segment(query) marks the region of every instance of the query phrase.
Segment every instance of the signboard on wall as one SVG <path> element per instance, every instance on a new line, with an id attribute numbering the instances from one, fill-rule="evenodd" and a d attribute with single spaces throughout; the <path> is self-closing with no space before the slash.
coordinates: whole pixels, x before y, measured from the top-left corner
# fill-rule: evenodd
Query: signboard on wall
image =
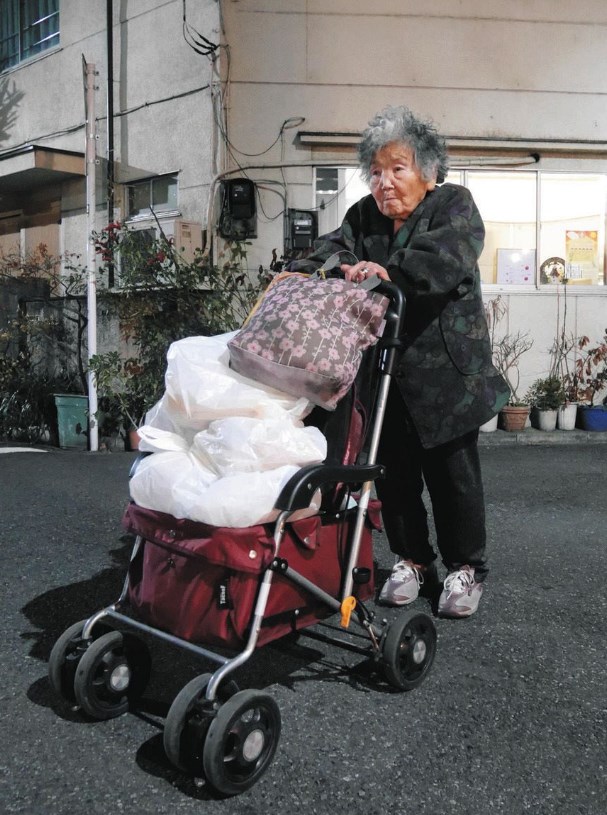
<path id="1" fill-rule="evenodd" d="M 502 248 L 497 250 L 497 284 L 529 285 L 535 283 L 535 250 L 525 249 Z"/>
<path id="2" fill-rule="evenodd" d="M 598 234 L 596 230 L 566 230 L 566 277 L 570 279 L 595 278 L 598 268 Z"/>

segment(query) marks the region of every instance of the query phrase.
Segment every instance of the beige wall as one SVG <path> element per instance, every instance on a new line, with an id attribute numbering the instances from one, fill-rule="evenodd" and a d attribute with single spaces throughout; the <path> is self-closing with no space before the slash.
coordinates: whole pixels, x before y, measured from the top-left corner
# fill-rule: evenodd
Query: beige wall
<path id="1" fill-rule="evenodd" d="M 223 0 L 227 42 L 231 45 L 231 118 L 234 129 L 246 126 L 246 119 L 253 113 L 258 124 L 247 140 L 249 152 L 265 148 L 285 117 L 306 116 L 306 130 L 359 130 L 373 112 L 385 104 L 405 102 L 420 113 L 431 116 L 446 135 L 584 139 L 606 139 L 607 109 L 600 103 L 607 88 L 607 73 L 598 67 L 604 65 L 607 4 L 600 0 L 451 0 L 375 0 Z"/>
<path id="2" fill-rule="evenodd" d="M 273 248 L 282 246 L 282 218 L 273 219 L 283 206 L 273 186 L 284 181 L 287 206 L 313 207 L 311 166 L 316 161 L 352 162 L 355 158 L 352 148 L 311 149 L 298 144 L 297 131 L 359 132 L 374 112 L 387 104 L 408 104 L 416 113 L 432 118 L 453 147 L 453 164 L 457 166 L 456 145 L 487 139 L 507 156 L 515 145 L 541 147 L 539 168 L 607 173 L 607 75 L 606 67 L 607 3 L 601 0 L 456 0 L 375 0 L 222 0 L 226 44 L 230 45 L 229 132 L 233 153 L 248 175 L 260 184 L 259 236 L 250 249 L 251 266 L 268 262 Z M 511 329 L 531 328 L 536 342 L 522 364 L 523 387 L 546 370 L 558 305 L 555 293 L 514 291 L 506 289 Z M 603 286 L 570 295 L 569 328 L 598 338 L 607 322 L 607 292 Z M 280 134 L 284 121 L 301 118 L 304 122 Z M 234 159 L 228 155 L 223 169 L 234 169 Z M 281 172 L 271 164 L 283 164 Z M 243 154 L 264 153 L 254 158 Z"/>

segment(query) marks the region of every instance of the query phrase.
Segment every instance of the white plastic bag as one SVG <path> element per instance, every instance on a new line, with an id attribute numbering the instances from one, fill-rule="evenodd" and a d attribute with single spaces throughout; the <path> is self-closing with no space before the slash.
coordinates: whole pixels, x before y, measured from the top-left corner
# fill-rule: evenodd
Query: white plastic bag
<path id="1" fill-rule="evenodd" d="M 238 374 L 229 367 L 229 354 L 227 343 L 235 332 L 211 337 L 189 337 L 171 344 L 167 356 L 167 369 L 165 377 L 166 390 L 161 400 L 151 409 L 146 417 L 146 424 L 165 430 L 179 433 L 190 441 L 195 433 L 206 428 L 212 420 L 231 416 L 272 417 L 284 416 L 285 412 L 294 419 L 301 419 L 309 412 L 312 406 L 306 399 L 292 397 L 280 391 L 261 385 Z"/>
<path id="2" fill-rule="evenodd" d="M 131 497 L 139 506 L 172 515 L 177 518 L 186 518 L 216 526 L 235 527 L 246 527 L 274 520 L 279 513 L 274 508 L 276 499 L 281 489 L 299 468 L 294 466 L 286 466 L 263 472 L 239 473 L 220 478 L 208 470 L 190 453 L 178 452 L 162 452 L 145 458 L 139 464 L 130 481 Z M 313 514 L 318 511 L 320 504 L 320 493 L 314 497 L 309 508 L 294 514 L 293 519 Z"/>
<path id="3" fill-rule="evenodd" d="M 130 495 L 139 506 L 216 526 L 243 527 L 268 522 L 276 518 L 275 502 L 283 486 L 300 467 L 323 461 L 326 456 L 326 440 L 318 429 L 304 426 L 301 419 L 311 409 L 311 403 L 259 385 L 233 372 L 229 367 L 228 340 L 233 334 L 216 337 L 193 337 L 173 343 L 169 351 L 165 395 L 146 417 L 146 423 L 140 430 L 140 450 L 153 453 L 142 460 L 130 480 Z M 319 510 L 319 494 L 313 497 L 310 508 L 295 513 L 293 517 L 304 517 Z"/>
<path id="4" fill-rule="evenodd" d="M 189 448 L 188 442 L 178 433 L 160 429 L 149 425 L 144 425 L 138 429 L 139 441 L 139 451 L 144 452 L 155 453 L 168 451 L 173 452 L 187 452 Z"/>
<path id="5" fill-rule="evenodd" d="M 130 494 L 135 503 L 142 507 L 174 515 L 178 518 L 188 518 L 190 510 L 200 496 L 216 478 L 215 474 L 205 469 L 197 459 L 188 452 L 180 451 L 166 451 L 147 456 L 140 461 L 129 482 Z"/>
<path id="6" fill-rule="evenodd" d="M 231 417 L 211 422 L 207 429 L 195 435 L 191 449 L 204 465 L 221 476 L 242 472 L 266 471 L 285 465 L 303 466 L 310 463 L 318 463 L 324 460 L 327 450 L 326 439 L 316 427 L 304 427 L 301 422 L 294 423 L 285 418 L 261 419 L 246 417 Z"/>

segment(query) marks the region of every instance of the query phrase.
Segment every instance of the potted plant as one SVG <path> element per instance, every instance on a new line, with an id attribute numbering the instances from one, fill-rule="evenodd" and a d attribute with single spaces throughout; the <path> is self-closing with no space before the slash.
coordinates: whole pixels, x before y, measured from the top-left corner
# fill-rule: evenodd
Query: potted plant
<path id="1" fill-rule="evenodd" d="M 509 401 L 500 412 L 501 421 L 503 429 L 507 431 L 517 431 L 525 428 L 530 410 L 529 404 L 519 395 L 518 390 L 520 386 L 520 372 L 519 367 L 521 356 L 532 348 L 533 341 L 527 332 L 518 332 L 511 334 L 506 334 L 494 342 L 493 350 L 494 354 L 494 364 L 506 381 L 510 388 L 511 394 Z"/>
<path id="2" fill-rule="evenodd" d="M 496 349 L 496 328 L 507 312 L 507 308 L 506 304 L 502 302 L 501 295 L 487 301 L 484 306 L 492 353 L 492 359 L 497 368 Z M 498 414 L 479 427 L 480 432 L 492 432 L 497 430 L 498 422 Z"/>
<path id="3" fill-rule="evenodd" d="M 587 336 L 581 337 L 577 344 L 580 354 L 575 363 L 575 375 L 573 379 L 577 393 L 584 404 L 579 404 L 578 415 L 582 429 L 593 431 L 607 431 L 607 398 L 603 395 L 607 386 L 607 328 L 603 337 L 594 347 L 589 347 L 590 341 Z M 596 403 L 603 396 L 601 404 Z"/>
<path id="4" fill-rule="evenodd" d="M 526 393 L 525 400 L 531 408 L 531 419 L 534 426 L 541 430 L 550 431 L 556 429 L 558 409 L 562 406 L 565 400 L 565 391 L 563 383 L 560 377 L 553 375 L 538 379 L 534 381 Z"/>
<path id="5" fill-rule="evenodd" d="M 562 298 L 559 290 L 557 294 L 557 328 L 554 342 L 550 350 L 550 356 L 551 360 L 549 378 L 559 378 L 562 383 L 564 394 L 563 403 L 557 407 L 557 427 L 562 430 L 575 430 L 579 398 L 574 356 L 578 346 L 578 338 L 567 332 L 567 278 L 563 278 Z"/>
<path id="6" fill-rule="evenodd" d="M 110 437 L 120 432 L 125 440 L 125 446 L 129 445 L 131 449 L 137 449 L 136 432 L 143 420 L 145 408 L 145 398 L 140 392 L 140 383 L 137 376 L 137 362 L 131 358 L 122 359 L 117 351 L 111 351 L 103 354 L 95 354 L 89 361 L 89 368 L 95 375 L 99 400 L 99 410 L 96 417 L 99 422 L 102 435 Z"/>

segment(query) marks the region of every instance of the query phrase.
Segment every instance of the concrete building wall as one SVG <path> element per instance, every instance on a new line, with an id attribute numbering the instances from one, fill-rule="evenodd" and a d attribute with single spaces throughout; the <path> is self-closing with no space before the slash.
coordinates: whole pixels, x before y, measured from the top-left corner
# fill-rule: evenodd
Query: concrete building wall
<path id="1" fill-rule="evenodd" d="M 182 28 L 183 5 L 179 0 L 115 0 L 113 7 L 113 71 L 116 179 L 118 183 L 164 173 L 179 172 L 179 208 L 184 218 L 202 222 L 213 165 L 212 147 L 211 60 L 195 52 L 186 42 Z M 98 170 L 98 203 L 100 228 L 106 220 L 103 204 L 105 196 L 105 160 L 107 156 L 107 116 L 108 84 L 106 2 L 60 1 L 60 47 L 4 73 L 2 79 L 17 102 L 13 122 L 0 141 L 2 152 L 30 144 L 83 153 L 85 142 L 84 116 L 83 58 L 96 66 L 96 103 Z M 215 0 L 187 4 L 190 24 L 211 39 L 219 38 L 219 12 Z M 84 205 L 81 185 L 70 184 L 64 191 L 63 213 L 76 218 Z M 83 226 L 74 222 L 65 228 L 67 249 Z"/>
<path id="2" fill-rule="evenodd" d="M 379 0 L 373 4 L 360 0 L 225 0 L 222 4 L 226 43 L 230 48 L 228 123 L 231 148 L 224 169 L 236 169 L 236 160 L 257 183 L 260 203 L 258 238 L 250 246 L 250 264 L 267 263 L 274 248 L 282 246 L 283 220 L 278 213 L 286 206 L 313 208 L 313 163 L 355 164 L 355 148 L 335 145 L 305 146 L 297 136 L 302 131 L 359 133 L 373 114 L 387 104 L 406 104 L 419 114 L 432 119 L 448 140 L 453 166 L 469 166 L 470 156 L 489 146 L 499 155 L 540 153 L 540 159 L 532 169 L 607 172 L 607 79 L 604 43 L 607 32 L 607 5 L 601 0 L 468 0 Z M 501 293 L 509 308 L 508 329 L 532 330 L 534 346 L 521 362 L 523 391 L 535 376 L 545 374 L 559 307 L 558 292 L 486 286 L 486 299 Z M 577 287 L 569 295 L 568 329 L 599 339 L 607 322 L 607 286 Z"/>
<path id="3" fill-rule="evenodd" d="M 432 118 L 449 141 L 453 166 L 466 166 L 483 148 L 501 156 L 539 154 L 538 169 L 607 173 L 607 76 L 603 46 L 607 29 L 607 4 L 600 0 L 425 0 L 214 0 L 187 2 L 188 21 L 194 30 L 222 45 L 214 61 L 192 49 L 184 37 L 181 0 L 113 0 L 113 67 L 116 179 L 119 183 L 168 172 L 179 172 L 179 211 L 184 219 L 216 228 L 219 211 L 219 180 L 244 174 L 255 181 L 258 189 L 258 235 L 248 246 L 250 268 L 269 264 L 273 251 L 282 252 L 285 209 L 314 207 L 313 166 L 321 164 L 356 165 L 355 138 L 373 113 L 386 104 L 406 103 L 419 114 Z M 84 102 L 82 57 L 97 66 L 99 87 L 96 93 L 98 145 L 97 228 L 107 221 L 105 178 L 107 82 L 106 3 L 60 0 L 61 46 L 0 75 L 0 170 L 2 154 L 31 143 L 81 153 L 84 149 Z M 508 329 L 532 329 L 536 343 L 523 362 L 524 382 L 543 372 L 559 306 L 557 291 L 486 287 L 487 299 L 501 292 L 509 307 Z M 569 329 L 597 338 L 607 322 L 607 286 L 577 287 L 570 294 Z M 87 237 L 84 187 L 80 179 L 61 184 L 61 249 L 84 252 Z M 352 143 L 304 145 L 301 131 L 350 133 Z M 216 124 L 223 107 L 225 134 Z M 0 208 L 10 208 L 10 196 L 0 202 Z M 125 215 L 118 197 L 116 216 Z M 214 242 L 218 259 L 222 241 Z"/>

